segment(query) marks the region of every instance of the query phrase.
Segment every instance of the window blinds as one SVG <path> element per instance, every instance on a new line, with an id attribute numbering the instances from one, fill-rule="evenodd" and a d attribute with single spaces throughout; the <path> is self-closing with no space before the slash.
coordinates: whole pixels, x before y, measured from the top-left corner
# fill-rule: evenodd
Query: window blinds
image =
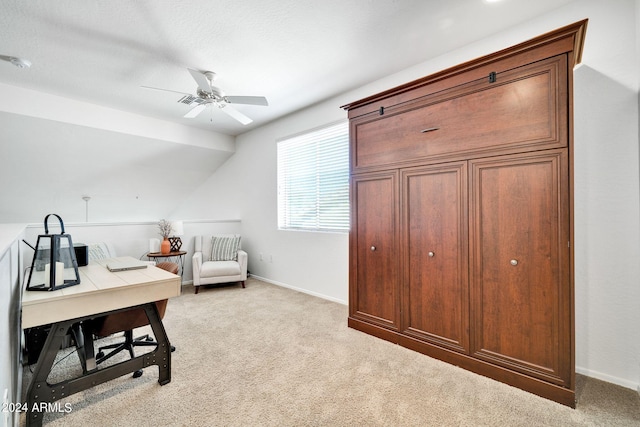
<path id="1" fill-rule="evenodd" d="M 319 231 L 349 231 L 349 145 L 348 122 L 345 121 L 277 142 L 278 172 L 278 226 L 282 229 L 295 229 Z"/>

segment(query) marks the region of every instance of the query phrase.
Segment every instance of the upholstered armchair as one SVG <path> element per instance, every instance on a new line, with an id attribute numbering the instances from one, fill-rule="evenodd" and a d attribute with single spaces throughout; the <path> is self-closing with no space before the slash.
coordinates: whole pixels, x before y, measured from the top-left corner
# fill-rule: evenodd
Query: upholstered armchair
<path id="1" fill-rule="evenodd" d="M 195 236 L 195 252 L 192 259 L 193 273 L 193 283 L 195 287 L 195 292 L 197 295 L 200 285 L 227 283 L 240 282 L 243 288 L 245 287 L 245 281 L 247 277 L 247 270 L 248 256 L 246 252 L 242 250 L 240 244 L 241 236 L 236 234 L 231 235 L 227 234 L 225 235 L 201 236 Z"/>

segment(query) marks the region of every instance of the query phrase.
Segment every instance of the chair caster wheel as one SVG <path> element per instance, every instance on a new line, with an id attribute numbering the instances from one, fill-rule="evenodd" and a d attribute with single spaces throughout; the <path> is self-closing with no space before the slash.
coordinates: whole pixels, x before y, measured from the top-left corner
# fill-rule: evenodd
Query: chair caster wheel
<path id="1" fill-rule="evenodd" d="M 150 342 L 155 340 L 153 339 L 155 338 L 148 336 L 147 336 L 146 339 L 146 341 Z"/>
<path id="2" fill-rule="evenodd" d="M 138 378 L 142 376 L 143 374 L 143 370 L 138 370 L 133 373 L 133 378 Z"/>
<path id="3" fill-rule="evenodd" d="M 97 357 L 98 359 L 103 357 L 104 356 L 104 352 L 100 351 L 95 355 L 96 359 Z"/>
<path id="4" fill-rule="evenodd" d="M 170 347 L 170 351 L 173 352 L 176 350 L 176 347 L 172 345 Z"/>

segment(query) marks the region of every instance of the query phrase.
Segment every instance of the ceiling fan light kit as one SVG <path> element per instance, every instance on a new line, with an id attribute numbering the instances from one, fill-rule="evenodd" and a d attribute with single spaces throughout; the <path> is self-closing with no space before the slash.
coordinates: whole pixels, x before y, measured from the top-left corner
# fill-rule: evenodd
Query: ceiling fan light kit
<path id="1" fill-rule="evenodd" d="M 13 65 L 19 68 L 30 68 L 32 64 L 29 60 L 24 59 L 15 57 L 11 57 L 10 61 Z"/>
<path id="2" fill-rule="evenodd" d="M 211 71 L 200 71 L 188 68 L 189 72 L 197 84 L 196 95 L 186 94 L 177 101 L 179 102 L 194 107 L 182 117 L 189 118 L 195 118 L 210 104 L 215 105 L 228 115 L 244 125 L 250 124 L 253 120 L 233 108 L 228 104 L 238 104 L 262 106 L 268 106 L 268 102 L 265 97 L 259 96 L 228 96 L 219 88 L 213 85 L 213 81 L 217 79 L 217 74 Z M 171 90 L 142 86 L 151 89 L 175 92 Z"/>
<path id="3" fill-rule="evenodd" d="M 4 55 L 0 55 L 0 60 L 6 61 L 21 69 L 30 68 L 32 64 L 29 60 L 21 58 L 10 56 Z"/>

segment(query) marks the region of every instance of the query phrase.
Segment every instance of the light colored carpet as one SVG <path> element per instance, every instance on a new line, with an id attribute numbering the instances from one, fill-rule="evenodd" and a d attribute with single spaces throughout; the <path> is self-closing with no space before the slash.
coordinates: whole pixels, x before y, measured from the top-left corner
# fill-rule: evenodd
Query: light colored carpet
<path id="1" fill-rule="evenodd" d="M 204 288 L 195 296 L 191 286 L 184 287 L 182 296 L 170 300 L 164 322 L 170 340 L 177 348 L 172 359 L 172 382 L 159 386 L 157 367 L 147 368 L 142 378 L 134 379 L 128 375 L 64 399 L 72 408 L 71 413 L 50 413 L 45 415 L 45 424 L 51 426 L 389 426 L 640 426 L 640 398 L 637 392 L 588 378 L 579 376 L 578 403 L 575 410 L 348 328 L 346 306 L 255 280 L 249 279 L 246 289 L 236 286 Z M 57 364 L 51 378 L 60 379 L 80 370 L 77 356 L 73 353 Z M 69 353 L 68 349 L 60 351 L 59 358 Z M 29 369 L 25 368 L 25 383 L 29 377 Z"/>

